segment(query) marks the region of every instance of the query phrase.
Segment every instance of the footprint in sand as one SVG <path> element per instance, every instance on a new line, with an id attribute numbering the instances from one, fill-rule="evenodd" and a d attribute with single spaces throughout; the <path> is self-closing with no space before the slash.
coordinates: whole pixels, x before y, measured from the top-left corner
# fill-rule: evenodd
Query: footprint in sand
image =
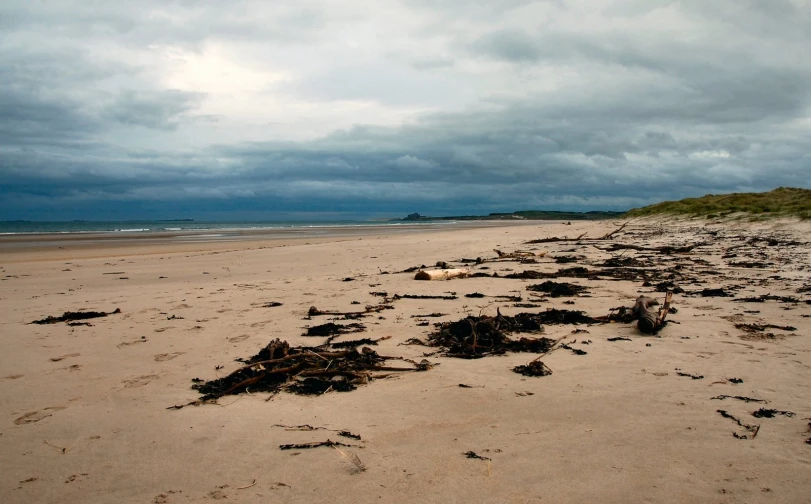
<path id="1" fill-rule="evenodd" d="M 14 424 L 19 425 L 34 423 L 39 421 L 45 418 L 52 416 L 53 412 L 65 409 L 65 407 L 48 407 L 41 410 L 27 413 L 20 417 L 14 420 Z"/>
<path id="2" fill-rule="evenodd" d="M 238 343 L 244 341 L 250 337 L 249 335 L 245 334 L 241 335 L 228 338 L 228 341 L 232 343 Z"/>
<path id="3" fill-rule="evenodd" d="M 227 499 L 227 495 L 221 490 L 216 490 L 209 493 L 208 496 L 210 499 L 217 500 Z"/>
<path id="4" fill-rule="evenodd" d="M 135 378 L 123 381 L 125 388 L 137 388 L 142 387 L 148 384 L 153 380 L 160 377 L 157 375 L 144 375 Z"/>
<path id="5" fill-rule="evenodd" d="M 171 360 L 179 356 L 184 354 L 186 352 L 175 352 L 173 353 L 169 353 L 157 354 L 154 356 L 154 360 L 158 362 L 170 361 Z"/>
<path id="6" fill-rule="evenodd" d="M 60 361 L 68 358 L 80 356 L 80 354 L 78 353 L 69 353 L 71 354 L 66 354 L 61 356 L 55 357 L 50 358 L 50 361 L 54 362 L 58 362 Z"/>
<path id="7" fill-rule="evenodd" d="M 142 343 L 147 342 L 147 338 L 145 336 L 141 336 L 141 338 L 133 341 L 119 343 L 116 347 L 121 348 L 139 343 Z"/>
<path id="8" fill-rule="evenodd" d="M 82 473 L 80 474 L 74 474 L 68 477 L 65 481 L 66 485 L 67 484 L 71 483 L 83 477 L 87 477 L 90 475 L 87 473 Z"/>

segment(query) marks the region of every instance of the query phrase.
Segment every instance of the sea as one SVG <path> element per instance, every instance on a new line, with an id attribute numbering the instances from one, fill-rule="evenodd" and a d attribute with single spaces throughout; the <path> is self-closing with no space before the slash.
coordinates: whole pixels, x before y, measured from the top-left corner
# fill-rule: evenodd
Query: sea
<path id="1" fill-rule="evenodd" d="M 238 231 L 288 229 L 366 227 L 382 227 L 407 225 L 452 224 L 453 221 L 430 222 L 406 221 L 387 221 L 383 220 L 371 221 L 207 221 L 185 220 L 139 220 L 117 221 L 95 221 L 76 220 L 72 221 L 0 221 L 0 235 L 39 234 L 107 233 L 148 233 L 197 231 Z"/>

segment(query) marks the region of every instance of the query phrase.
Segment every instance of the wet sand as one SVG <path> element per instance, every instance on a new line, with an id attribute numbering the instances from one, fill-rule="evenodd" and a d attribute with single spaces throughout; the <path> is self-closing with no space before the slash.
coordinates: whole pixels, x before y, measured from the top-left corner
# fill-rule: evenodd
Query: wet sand
<path id="1" fill-rule="evenodd" d="M 372 232 L 349 230 L 343 235 L 297 237 L 248 233 L 223 241 L 200 235 L 66 238 L 28 241 L 0 238 L 0 299 L 4 314 L 0 328 L 0 493 L 4 502 L 283 502 L 811 502 L 811 431 L 811 317 L 811 247 L 806 223 L 741 224 L 635 221 L 609 241 L 525 244 L 529 239 L 603 235 L 616 228 L 611 222 L 536 223 Z M 308 326 L 330 321 L 329 316 L 305 320 L 309 308 L 348 311 L 379 302 L 376 292 L 442 296 L 455 291 L 457 300 L 398 299 L 390 309 L 362 320 L 367 330 L 341 339 L 392 337 L 373 348 L 381 354 L 436 362 L 434 369 L 375 380 L 351 392 L 308 395 L 253 393 L 222 397 L 216 404 L 167 409 L 200 398 L 190 387 L 194 378 L 209 380 L 230 372 L 276 337 L 295 345 L 318 345 L 324 339 L 301 337 Z M 548 308 L 581 310 L 592 316 L 607 315 L 613 307 L 632 305 L 639 293 L 662 298 L 655 286 L 668 277 L 686 292 L 674 296 L 677 311 L 657 337 L 640 334 L 633 324 L 548 325 L 543 335 L 587 352 L 583 355 L 560 348 L 542 358 L 553 374 L 527 378 L 511 371 L 536 355 L 517 352 L 471 360 L 431 355 L 437 348 L 400 344 L 411 338 L 426 339 L 436 323 L 468 316 L 541 312 Z M 499 276 L 428 282 L 415 281 L 405 268 L 467 258 L 494 258 L 493 250 L 547 252 L 534 263 L 486 262 L 472 269 Z M 545 280 L 503 277 L 529 270 L 552 274 L 575 266 L 603 275 L 553 278 L 588 288 L 580 296 L 553 298 L 528 288 Z M 122 313 L 88 321 L 92 326 L 35 325 L 28 322 L 68 311 L 117 309 Z M 368 469 L 360 474 L 335 449 L 279 450 L 281 444 L 329 440 L 346 442 Z M 644 247 L 701 244 L 687 254 L 611 248 L 615 243 Z M 338 437 L 336 432 L 289 430 L 277 425 L 346 429 L 363 437 L 360 441 Z M 600 265 L 610 258 L 639 260 L 630 274 Z M 495 295 L 518 295 L 541 308 L 519 308 Z M 751 414 L 761 408 L 793 413 L 760 419 Z M 444 313 L 424 327 L 412 314 Z M 732 297 L 702 297 L 702 290 L 721 288 Z M 492 460 L 467 459 L 468 450 Z M 475 291 L 491 297 L 466 298 Z M 734 396 L 765 400 L 748 403 Z M 762 302 L 741 301 L 766 295 Z"/>

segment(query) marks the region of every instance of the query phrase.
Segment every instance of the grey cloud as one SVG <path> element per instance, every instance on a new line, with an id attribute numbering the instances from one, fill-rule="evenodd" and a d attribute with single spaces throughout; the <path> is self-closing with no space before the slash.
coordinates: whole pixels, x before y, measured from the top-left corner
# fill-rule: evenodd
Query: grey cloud
<path id="1" fill-rule="evenodd" d="M 302 2 L 282 1 L 265 4 L 244 0 L 236 0 L 225 6 L 216 0 L 192 2 L 179 1 L 107 2 L 90 4 L 82 1 L 29 2 L 24 0 L 7 0 L 0 7 L 0 28 L 8 32 L 27 31 L 45 31 L 58 38 L 110 39 L 121 45 L 140 45 L 154 43 L 183 44 L 196 49 L 206 39 L 216 38 L 286 42 L 302 41 L 317 36 L 325 21 L 322 10 L 315 4 L 309 9 Z"/>
<path id="2" fill-rule="evenodd" d="M 471 46 L 472 50 L 496 59 L 519 63 L 530 61 L 536 61 L 543 55 L 540 47 L 543 42 L 530 36 L 522 29 L 500 29 L 484 36 L 475 41 Z"/>
<path id="3" fill-rule="evenodd" d="M 99 124 L 83 112 L 81 104 L 63 97 L 45 95 L 41 92 L 31 91 L 13 87 L 0 89 L 0 146 L 29 146 L 70 145 L 89 142 L 88 136 L 99 129 Z"/>
<path id="4" fill-rule="evenodd" d="M 120 92 L 110 103 L 104 106 L 101 112 L 101 117 L 116 121 L 120 123 L 158 129 L 175 129 L 181 121 L 190 120 L 189 113 L 198 107 L 203 95 L 199 93 L 193 93 L 176 90 L 158 91 L 146 91 L 126 90 Z"/>
<path id="5" fill-rule="evenodd" d="M 105 215 L 262 216 L 263 212 L 334 212 L 352 214 L 475 213 L 533 208 L 622 209 L 663 199 L 728 191 L 762 190 L 780 185 L 807 186 L 811 178 L 805 122 L 809 119 L 811 67 L 796 52 L 809 37 L 808 9 L 788 2 L 616 2 L 608 7 L 602 30 L 542 28 L 522 14 L 536 6 L 522 1 L 474 5 L 460 1 L 415 3 L 410 28 L 387 38 L 362 21 L 356 51 L 338 49 L 352 13 L 320 12 L 281 5 L 278 17 L 267 7 L 218 9 L 216 2 L 149 4 L 145 9 L 115 3 L 95 11 L 83 5 L 43 9 L 34 6 L 0 7 L 0 29 L 11 36 L 0 41 L 0 217 L 57 215 L 83 218 L 104 208 Z M 268 54 L 268 67 L 285 77 L 261 92 L 278 100 L 240 114 L 212 113 L 205 105 L 243 97 L 228 88 L 209 94 L 168 89 L 158 70 L 135 57 L 150 52 L 149 44 L 178 44 L 199 49 L 216 40 L 258 43 L 257 54 Z M 381 110 L 430 110 L 408 115 L 399 125 L 381 126 L 372 113 L 320 137 L 293 141 L 283 129 L 303 109 L 317 118 L 337 113 L 347 100 L 375 104 Z M 612 16 L 632 23 L 663 8 L 677 12 L 684 33 L 625 30 Z M 282 126 L 266 134 L 258 125 L 271 115 Z M 568 2 L 546 2 L 542 7 L 567 11 Z M 295 53 L 278 52 L 279 44 L 298 44 Z M 210 140 L 174 144 L 199 135 Z M 219 140 L 222 132 L 233 133 L 234 140 Z M 284 109 L 289 98 L 301 108 Z M 428 30 L 439 20 L 444 30 Z"/>
<path id="6" fill-rule="evenodd" d="M 455 60 L 447 57 L 436 57 L 428 58 L 416 59 L 412 60 L 411 65 L 418 70 L 430 70 L 448 68 L 455 66 Z"/>

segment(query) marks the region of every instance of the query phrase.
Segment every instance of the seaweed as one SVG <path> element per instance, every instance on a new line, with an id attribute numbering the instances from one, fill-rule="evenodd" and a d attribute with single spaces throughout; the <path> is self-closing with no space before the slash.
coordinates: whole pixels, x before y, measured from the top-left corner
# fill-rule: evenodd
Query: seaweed
<path id="1" fill-rule="evenodd" d="M 331 322 L 307 328 L 307 332 L 302 335 L 305 336 L 327 336 L 338 335 L 361 332 L 367 328 L 363 324 L 357 323 L 353 323 L 342 325 Z"/>
<path id="2" fill-rule="evenodd" d="M 262 391 L 276 393 L 282 391 L 306 395 L 319 395 L 332 390 L 343 392 L 354 390 L 358 385 L 367 383 L 374 378 L 373 371 L 397 372 L 402 371 L 424 371 L 432 368 L 433 364 L 425 360 L 419 363 L 401 358 L 397 358 L 410 363 L 413 367 L 389 367 L 384 365 L 385 361 L 395 358 L 381 356 L 366 346 L 360 351 L 356 348 L 338 351 L 327 351 L 305 347 L 290 347 L 286 341 L 275 339 L 254 356 L 240 361 L 247 363 L 226 376 L 209 381 L 193 380 L 192 388 L 202 394 L 201 400 L 189 404 L 194 404 L 217 399 L 223 396 L 251 391 L 256 392 Z"/>
<path id="3" fill-rule="evenodd" d="M 537 314 L 541 323 L 549 325 L 558 324 L 590 324 L 597 323 L 598 320 L 587 315 L 583 311 L 579 311 L 563 309 L 555 309 L 553 308 Z"/>
<path id="4" fill-rule="evenodd" d="M 695 292 L 690 294 L 696 294 L 702 297 L 734 297 L 734 294 L 728 292 L 722 288 L 717 288 L 713 289 L 709 288 L 706 288 L 701 291 Z"/>
<path id="5" fill-rule="evenodd" d="M 479 358 L 490 355 L 502 355 L 508 352 L 526 352 L 545 353 L 554 346 L 555 341 L 548 338 L 531 338 L 523 337 L 516 340 L 509 338 L 508 334 L 518 332 L 543 332 L 543 324 L 573 324 L 594 321 L 581 312 L 565 310 L 548 310 L 540 313 L 520 313 L 513 317 L 501 315 L 499 311 L 495 317 L 483 316 L 470 316 L 456 321 L 435 324 L 437 329 L 424 341 L 414 338 L 408 340 L 405 344 L 417 344 L 440 348 L 440 353 L 445 356 L 472 359 Z"/>
<path id="6" fill-rule="evenodd" d="M 757 418 L 772 418 L 778 415 L 782 415 L 790 418 L 796 415 L 790 411 L 784 411 L 773 409 L 761 408 L 752 413 L 752 415 Z"/>
<path id="7" fill-rule="evenodd" d="M 335 447 L 339 446 L 348 447 L 354 447 L 357 445 L 352 445 L 346 444 L 339 442 L 334 442 L 328 439 L 328 440 L 320 442 L 316 442 L 293 444 L 287 444 L 279 445 L 280 450 L 305 449 L 310 449 L 320 447 Z"/>
<path id="8" fill-rule="evenodd" d="M 796 331 L 796 327 L 790 326 L 782 326 L 771 324 L 742 323 L 736 323 L 735 326 L 738 329 L 748 333 L 763 332 L 767 329 L 777 329 L 787 331 Z"/>
<path id="9" fill-rule="evenodd" d="M 658 282 L 655 286 L 655 290 L 658 292 L 667 292 L 669 291 L 675 294 L 680 294 L 686 291 L 671 281 Z"/>
<path id="10" fill-rule="evenodd" d="M 379 340 L 375 340 L 368 338 L 364 338 L 362 339 L 354 340 L 338 342 L 330 342 L 330 346 L 334 348 L 347 348 L 356 347 L 362 345 L 378 345 Z"/>
<path id="11" fill-rule="evenodd" d="M 748 403 L 750 402 L 767 403 L 768 401 L 762 399 L 758 399 L 744 396 L 740 396 L 736 395 L 735 396 L 722 394 L 724 395 L 715 396 L 710 399 L 715 400 L 722 400 L 730 398 L 740 400 Z"/>
<path id="12" fill-rule="evenodd" d="M 566 349 L 571 351 L 576 355 L 587 355 L 587 352 L 581 349 L 575 348 L 567 344 L 563 343 L 560 346 L 561 348 Z"/>
<path id="13" fill-rule="evenodd" d="M 608 268 L 631 267 L 643 267 L 647 265 L 638 259 L 633 257 L 612 257 L 596 265 L 596 266 Z"/>
<path id="14" fill-rule="evenodd" d="M 113 312 L 108 312 L 92 311 L 64 312 L 60 317 L 51 316 L 30 322 L 30 324 L 37 324 L 41 325 L 46 324 L 53 324 L 63 322 L 69 322 L 88 319 L 105 317 L 112 314 L 120 314 L 121 312 L 120 308 L 116 308 Z"/>
<path id="15" fill-rule="evenodd" d="M 459 298 L 454 295 L 417 295 L 409 294 L 401 295 L 395 294 L 392 299 L 423 299 L 421 300 L 430 299 L 455 300 Z"/>
<path id="16" fill-rule="evenodd" d="M 765 295 L 755 296 L 752 297 L 740 298 L 733 301 L 740 302 L 748 302 L 761 303 L 772 300 L 777 301 L 784 303 L 790 303 L 795 304 L 801 302 L 798 298 L 791 296 L 779 296 L 768 294 Z"/>
<path id="17" fill-rule="evenodd" d="M 479 455 L 472 451 L 470 451 L 463 453 L 467 458 L 472 459 L 477 459 L 490 461 L 491 459 L 488 457 L 486 457 Z"/>
<path id="18" fill-rule="evenodd" d="M 310 318 L 316 316 L 331 316 L 342 317 L 347 320 L 363 318 L 373 313 L 377 313 L 387 309 L 394 309 L 389 303 L 387 299 L 384 303 L 376 305 L 367 305 L 363 311 L 342 312 L 331 310 L 321 310 L 314 306 L 309 307 L 307 316 Z"/>
<path id="19" fill-rule="evenodd" d="M 580 293 L 587 292 L 587 288 L 579 285 L 563 282 L 546 281 L 545 283 L 527 286 L 526 289 L 530 291 L 543 292 L 548 293 L 550 297 L 554 298 L 561 297 L 570 297 L 579 295 Z"/>
<path id="20" fill-rule="evenodd" d="M 518 365 L 513 368 L 514 372 L 525 376 L 538 377 L 547 376 L 552 374 L 552 370 L 541 361 L 536 360 L 524 365 Z"/>
<path id="21" fill-rule="evenodd" d="M 723 417 L 735 421 L 739 426 L 752 433 L 752 439 L 754 439 L 759 431 L 760 425 L 756 425 L 746 424 L 736 417 L 730 414 L 725 410 L 718 409 L 717 412 Z M 747 435 L 744 435 L 733 432 L 733 436 L 738 439 L 748 439 Z"/>
<path id="22" fill-rule="evenodd" d="M 542 319 L 539 314 L 520 313 L 514 317 L 504 316 L 499 313 L 495 317 L 481 316 L 482 317 L 470 316 L 457 321 L 436 324 L 437 330 L 428 336 L 427 346 L 443 348 L 442 354 L 446 356 L 473 359 L 491 355 L 499 355 L 509 352 L 545 352 L 554 344 L 554 340 L 546 338 L 522 338 L 515 340 L 508 337 L 508 333 L 521 332 L 543 332 Z"/>

